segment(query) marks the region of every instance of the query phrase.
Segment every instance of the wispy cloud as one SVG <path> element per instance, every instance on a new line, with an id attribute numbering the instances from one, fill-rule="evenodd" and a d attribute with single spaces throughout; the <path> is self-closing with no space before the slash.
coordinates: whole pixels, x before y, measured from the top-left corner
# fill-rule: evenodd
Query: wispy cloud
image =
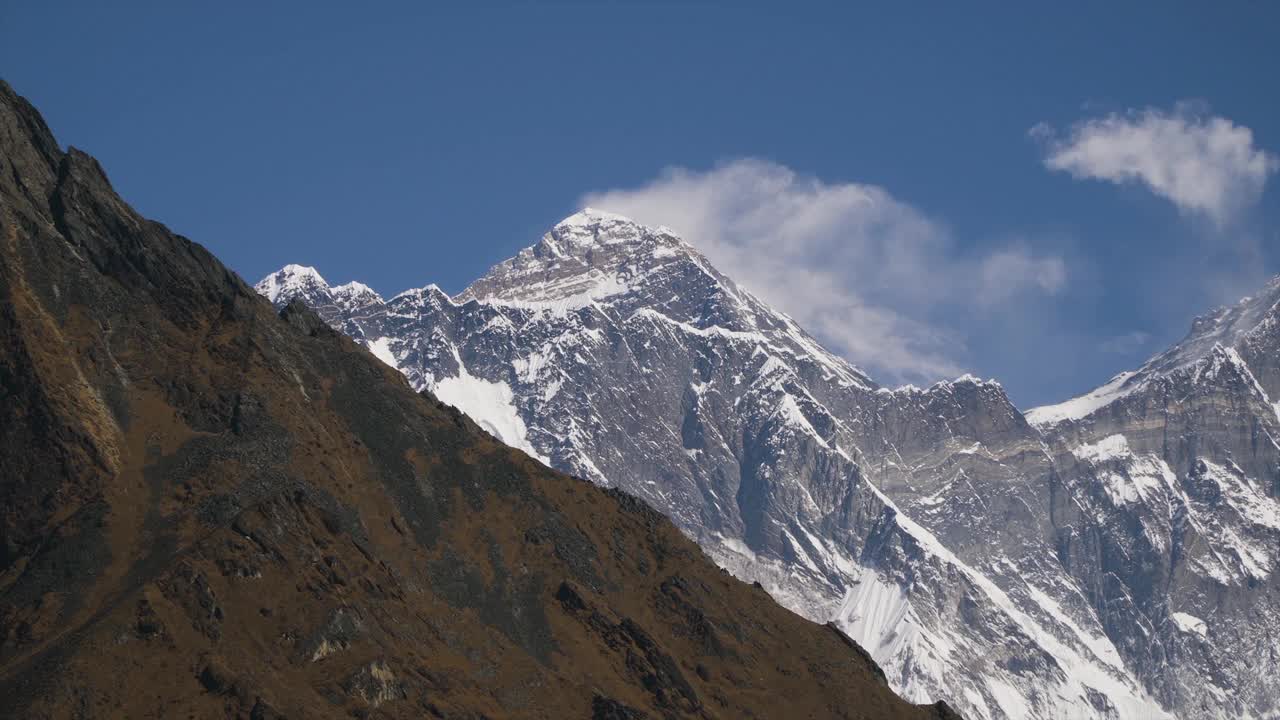
<path id="1" fill-rule="evenodd" d="M 930 380 L 957 374 L 963 370 L 964 337 L 931 320 L 938 307 L 969 307 L 979 313 L 1033 294 L 1050 295 L 1060 292 L 1067 283 L 1067 270 L 1062 258 L 1038 255 L 1025 243 L 1014 243 L 986 254 L 963 253 L 942 224 L 876 186 L 856 183 L 829 183 L 799 174 L 780 164 L 745 158 L 704 171 L 673 167 L 642 187 L 592 192 L 583 197 L 581 203 L 624 214 L 642 222 L 669 226 L 701 249 L 720 269 L 798 321 L 857 364 L 884 379 L 900 381 Z"/>
<path id="2" fill-rule="evenodd" d="M 1045 166 L 1052 170 L 1067 172 L 1075 178 L 1102 180 L 1118 184 L 1137 183 L 1175 204 L 1182 212 L 1205 215 L 1221 225 L 1232 219 L 1234 215 L 1258 200 L 1269 175 L 1280 169 L 1280 158 L 1255 146 L 1252 130 L 1223 117 L 1207 115 L 1191 103 L 1183 103 L 1168 112 L 1152 108 L 1085 120 L 1061 134 L 1046 124 L 1037 125 L 1029 132 L 1046 144 Z"/>
<path id="3" fill-rule="evenodd" d="M 1151 338 L 1149 333 L 1142 331 L 1133 331 L 1124 334 L 1108 338 L 1099 343 L 1098 348 L 1101 352 L 1120 355 L 1133 355 L 1145 349 Z"/>
<path id="4" fill-rule="evenodd" d="M 981 285 L 978 290 L 977 299 L 984 307 L 1005 302 L 1029 290 L 1039 291 L 1050 295 L 1058 293 L 1066 285 L 1067 275 L 1065 262 L 1057 256 L 1037 257 L 1024 247 L 1014 246 L 993 253 L 982 259 L 980 266 Z"/>

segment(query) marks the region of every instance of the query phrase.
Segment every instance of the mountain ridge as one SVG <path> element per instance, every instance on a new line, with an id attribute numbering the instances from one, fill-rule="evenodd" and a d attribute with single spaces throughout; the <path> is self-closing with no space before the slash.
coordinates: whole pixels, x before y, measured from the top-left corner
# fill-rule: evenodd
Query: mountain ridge
<path id="1" fill-rule="evenodd" d="M 1026 414 L 1038 424 L 1048 425 L 1069 420 L 1079 420 L 1134 391 L 1153 379 L 1166 376 L 1203 360 L 1219 350 L 1247 351 L 1249 344 L 1268 332 L 1274 334 L 1280 310 L 1280 276 L 1275 276 L 1264 285 L 1261 293 L 1243 298 L 1233 305 L 1219 307 L 1193 319 L 1186 335 L 1171 347 L 1157 354 L 1137 369 L 1119 373 L 1101 386 L 1084 395 L 1058 403 L 1027 409 Z M 1280 380 L 1268 369 L 1267 386 L 1271 394 L 1280 393 Z"/>
<path id="2" fill-rule="evenodd" d="M 1250 575 L 1239 565 L 1217 567 L 1208 526 L 1231 528 L 1240 543 L 1222 550 L 1250 558 L 1270 527 L 1254 525 L 1237 503 L 1213 502 L 1213 475 L 1183 453 L 1164 454 L 1139 437 L 1136 410 L 1115 411 L 1133 441 L 1109 456 L 1089 448 L 1120 446 L 1075 421 L 1059 432 L 1017 409 L 997 382 L 966 376 L 924 387 L 882 388 L 711 267 L 692 262 L 657 273 L 652 251 L 669 231 L 583 211 L 492 270 L 456 301 L 440 292 L 433 300 L 362 309 L 360 318 L 331 312 L 326 319 L 374 347 L 419 388 L 464 378 L 475 395 L 501 396 L 504 418 L 523 427 L 520 440 L 567 472 L 632 491 L 667 514 L 721 564 L 743 579 L 759 581 L 787 606 L 815 620 L 835 620 L 870 650 L 897 689 L 915 700 L 943 697 L 973 718 L 1166 717 L 1164 707 L 1193 716 L 1234 717 L 1274 706 L 1274 691 L 1261 689 L 1247 701 L 1229 699 L 1209 678 L 1227 677 L 1247 688 L 1252 672 L 1231 660 L 1229 644 L 1206 655 L 1181 628 L 1211 627 L 1153 592 L 1148 563 L 1163 564 L 1225 585 L 1217 589 L 1196 584 L 1160 591 L 1232 598 Z M 1165 544 L 1138 551 L 1128 530 L 1110 524 L 1140 507 L 1111 476 L 1158 479 L 1170 505 L 1194 520 L 1150 531 Z M 1199 677 L 1189 678 L 1166 659 L 1172 653 L 1197 655 Z M 1148 597 L 1145 606 L 1117 612 L 1115 594 Z M 566 235 L 582 258 L 560 260 L 558 235 Z M 493 409 L 469 407 L 469 392 L 452 396 L 463 411 L 480 416 Z M 1222 422 L 1253 422 L 1249 403 Z M 1250 469 L 1240 493 L 1257 485 L 1263 463 Z M 1194 386 L 1218 381 L 1203 372 L 1179 380 Z M 662 475 L 644 470 L 656 458 L 664 458 Z M 1266 628 L 1241 615 L 1240 630 Z M 1145 508 L 1133 523 L 1154 522 Z M 1088 561 L 1075 548 L 1090 547 Z"/>

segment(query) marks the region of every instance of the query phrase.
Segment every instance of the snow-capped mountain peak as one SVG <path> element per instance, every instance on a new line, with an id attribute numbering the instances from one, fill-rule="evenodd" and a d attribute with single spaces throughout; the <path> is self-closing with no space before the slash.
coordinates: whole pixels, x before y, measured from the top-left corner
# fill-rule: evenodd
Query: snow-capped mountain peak
<path id="1" fill-rule="evenodd" d="M 648 225 L 622 215 L 590 207 L 586 207 L 556 223 L 543 237 L 535 247 L 544 250 L 554 258 L 564 253 L 582 253 L 594 248 L 613 246 L 624 246 L 637 243 L 658 244 L 687 251 L 693 251 L 676 232 L 664 226 Z"/>
<path id="2" fill-rule="evenodd" d="M 264 278 L 255 286 L 256 290 L 274 303 L 281 298 L 319 293 L 328 293 L 330 289 L 328 284 L 315 268 L 296 264 L 288 264 L 275 273 Z"/>
<path id="3" fill-rule="evenodd" d="M 1274 330 L 1280 319 L 1280 276 L 1271 279 L 1261 291 L 1232 305 L 1221 307 L 1194 320 L 1188 333 L 1178 344 L 1156 356 L 1143 367 L 1143 371 L 1166 373 L 1181 367 L 1185 367 L 1209 355 L 1217 345 L 1242 349 L 1250 340 Z"/>
<path id="4" fill-rule="evenodd" d="M 333 297 L 346 299 L 350 301 L 365 302 L 382 302 L 381 296 L 369 286 L 357 281 L 353 281 L 348 283 L 330 288 Z"/>
<path id="5" fill-rule="evenodd" d="M 401 301 L 405 301 L 417 303 L 429 302 L 439 305 L 453 304 L 454 300 L 436 284 L 432 283 L 422 287 L 404 290 L 393 297 L 389 302 L 394 303 Z"/>
<path id="6" fill-rule="evenodd" d="M 606 298 L 623 294 L 654 279 L 652 274 L 675 269 L 681 264 L 701 269 L 708 266 L 694 249 L 669 230 L 649 227 L 622 216 L 587 208 L 559 222 L 534 245 L 522 250 L 515 256 L 497 265 L 458 296 L 460 302 L 473 299 L 534 308 L 576 309 Z"/>
<path id="7" fill-rule="evenodd" d="M 553 226 L 553 232 L 562 233 L 578 228 L 590 228 L 608 224 L 637 224 L 634 220 L 622 215 L 590 207 L 584 208 L 564 218 Z"/>
<path id="8" fill-rule="evenodd" d="M 1105 384 L 1083 395 L 1058 404 L 1034 408 L 1026 412 L 1029 422 L 1046 428 L 1062 422 L 1083 420 L 1142 390 L 1159 381 L 1167 381 L 1189 374 L 1198 376 L 1226 362 L 1245 366 L 1262 392 L 1280 400 L 1280 368 L 1274 358 L 1269 358 L 1269 350 L 1280 341 L 1280 276 L 1270 280 L 1259 293 L 1195 318 L 1186 336 L 1175 345 L 1155 356 L 1136 370 L 1120 373 Z"/>
<path id="9" fill-rule="evenodd" d="M 473 300 L 503 308 L 563 316 L 585 311 L 602 314 L 612 321 L 655 322 L 679 334 L 723 333 L 736 338 L 739 343 L 759 345 L 763 354 L 795 359 L 807 372 L 816 372 L 845 386 L 871 387 L 875 385 L 864 373 L 825 349 L 784 314 L 768 306 L 714 268 L 706 257 L 668 228 L 647 226 L 616 214 L 586 208 L 560 222 L 537 243 L 496 266 L 454 299 L 461 304 Z"/>

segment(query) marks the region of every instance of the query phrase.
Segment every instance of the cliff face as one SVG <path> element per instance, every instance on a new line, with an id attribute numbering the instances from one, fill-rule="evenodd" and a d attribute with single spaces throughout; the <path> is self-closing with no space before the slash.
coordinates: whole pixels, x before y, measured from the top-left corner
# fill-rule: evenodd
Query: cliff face
<path id="1" fill-rule="evenodd" d="M 1197 319 L 1185 339 L 1137 369 L 1080 398 L 1027 413 L 1042 430 L 1059 468 L 1060 500 L 1053 507 L 1060 559 L 1070 568 L 1116 642 L 1148 673 L 1155 694 L 1186 716 L 1271 717 L 1277 712 L 1280 622 L 1280 443 L 1280 374 L 1280 281 L 1277 277 L 1256 295 Z"/>
<path id="2" fill-rule="evenodd" d="M 807 622 L 721 571 L 664 518 L 633 498 L 561 475 L 490 437 L 460 413 L 411 388 L 401 375 L 331 329 L 299 303 L 277 312 L 201 247 L 136 214 L 115 195 L 97 162 L 75 149 L 63 153 L 34 109 L 0 82 L 0 560 L 0 715 L 15 717 L 789 717 L 919 718 L 948 716 L 945 707 L 912 707 L 895 696 L 870 658 L 838 631 Z"/>

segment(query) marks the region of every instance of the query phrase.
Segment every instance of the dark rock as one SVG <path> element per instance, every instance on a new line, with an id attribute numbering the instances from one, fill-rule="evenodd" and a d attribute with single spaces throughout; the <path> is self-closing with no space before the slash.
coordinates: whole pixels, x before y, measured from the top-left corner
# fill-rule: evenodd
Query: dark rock
<path id="1" fill-rule="evenodd" d="M 648 716 L 640 710 L 630 707 L 616 700 L 596 694 L 592 701 L 592 720 L 644 720 Z"/>

